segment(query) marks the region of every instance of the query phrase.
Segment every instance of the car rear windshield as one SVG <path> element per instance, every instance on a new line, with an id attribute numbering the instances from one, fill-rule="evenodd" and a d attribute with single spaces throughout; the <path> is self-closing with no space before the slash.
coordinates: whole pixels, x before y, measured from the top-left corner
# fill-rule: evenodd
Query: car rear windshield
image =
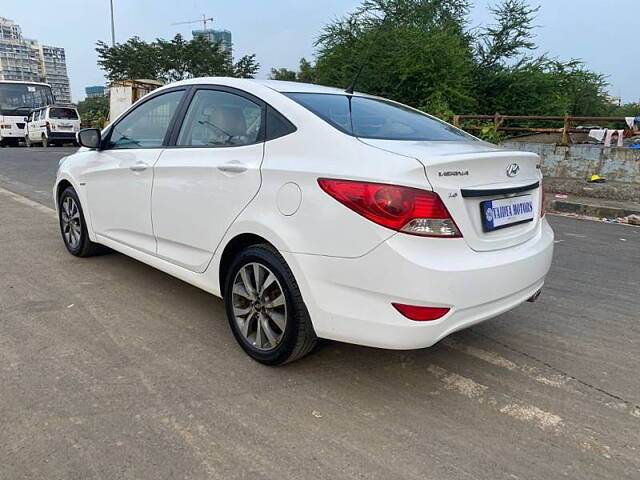
<path id="1" fill-rule="evenodd" d="M 75 109 L 67 108 L 51 108 L 49 114 L 49 118 L 54 119 L 77 120 L 79 115 Z"/>
<path id="2" fill-rule="evenodd" d="M 309 110 L 333 126 L 350 135 L 361 138 L 395 140 L 426 141 L 475 141 L 475 138 L 452 126 L 413 109 L 392 102 L 366 97 L 335 94 L 301 93 L 286 93 L 284 94 Z"/>

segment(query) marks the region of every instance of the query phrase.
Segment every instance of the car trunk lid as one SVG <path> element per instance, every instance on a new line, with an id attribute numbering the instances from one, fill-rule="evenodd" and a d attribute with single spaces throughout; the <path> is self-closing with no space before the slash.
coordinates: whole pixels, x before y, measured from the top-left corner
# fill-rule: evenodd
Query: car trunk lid
<path id="1" fill-rule="evenodd" d="M 511 247 L 524 242 L 534 236 L 539 226 L 541 202 L 539 156 L 528 152 L 509 151 L 483 142 L 458 142 L 400 141 L 369 139 L 360 139 L 365 143 L 375 147 L 415 158 L 423 164 L 428 183 L 441 198 L 461 231 L 469 247 L 478 251 L 489 251 Z M 515 220 L 508 215 L 523 205 L 533 208 L 533 220 L 526 219 L 517 224 L 505 226 L 500 223 Z M 481 209 L 481 203 L 494 200 L 490 214 Z M 508 208 L 507 218 L 503 218 L 500 208 Z M 493 225 L 501 228 L 488 231 Z M 487 218 L 493 215 L 501 219 Z"/>

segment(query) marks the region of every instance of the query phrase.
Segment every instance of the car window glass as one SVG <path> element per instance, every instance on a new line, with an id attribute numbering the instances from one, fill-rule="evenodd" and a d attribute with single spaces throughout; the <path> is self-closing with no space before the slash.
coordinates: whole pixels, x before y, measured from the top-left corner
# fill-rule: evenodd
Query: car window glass
<path id="1" fill-rule="evenodd" d="M 77 120 L 78 119 L 78 115 L 75 109 L 69 108 L 51 108 L 49 111 L 49 118 L 52 119 Z"/>
<path id="2" fill-rule="evenodd" d="M 146 102 L 129 113 L 113 127 L 108 147 L 115 149 L 128 149 L 161 147 L 166 133 L 172 118 L 176 111 L 184 92 L 180 90 L 160 95 Z"/>
<path id="3" fill-rule="evenodd" d="M 413 109 L 392 102 L 379 99 L 365 97 L 329 94 L 287 93 L 288 96 L 324 120 L 347 134 L 362 138 L 394 140 L 429 141 L 477 141 L 474 137 L 448 124 Z"/>
<path id="4" fill-rule="evenodd" d="M 287 119 L 271 107 L 267 107 L 266 128 L 266 140 L 272 140 L 293 133 L 296 129 Z"/>
<path id="5" fill-rule="evenodd" d="M 177 146 L 209 146 L 214 147 L 247 145 L 255 143 L 258 139 L 262 121 L 262 108 L 255 103 L 241 96 L 223 91 L 211 90 L 198 90 L 195 94 L 185 117 L 177 142 Z"/>

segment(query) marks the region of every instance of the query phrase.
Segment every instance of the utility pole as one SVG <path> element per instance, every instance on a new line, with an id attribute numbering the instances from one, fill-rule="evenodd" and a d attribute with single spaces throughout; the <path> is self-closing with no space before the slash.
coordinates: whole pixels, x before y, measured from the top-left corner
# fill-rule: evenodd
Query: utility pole
<path id="1" fill-rule="evenodd" d="M 110 4 L 111 22 L 111 31 L 112 43 L 112 47 L 115 47 L 115 32 L 114 17 L 113 0 L 110 0 Z"/>

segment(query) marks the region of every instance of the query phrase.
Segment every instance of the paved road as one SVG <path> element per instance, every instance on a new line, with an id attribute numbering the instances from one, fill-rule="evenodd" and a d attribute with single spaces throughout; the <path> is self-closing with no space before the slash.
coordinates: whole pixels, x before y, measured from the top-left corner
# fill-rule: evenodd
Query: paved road
<path id="1" fill-rule="evenodd" d="M 34 147 L 29 149 L 25 148 L 0 148 L 0 185 L 22 195 L 49 206 L 53 206 L 52 199 L 52 190 L 59 159 L 76 151 L 76 147 L 52 147 L 48 148 Z"/>
<path id="2" fill-rule="evenodd" d="M 326 341 L 308 358 L 281 368 L 267 368 L 248 359 L 236 345 L 226 323 L 221 300 L 118 253 L 83 260 L 72 258 L 63 248 L 47 195 L 56 161 L 52 152 L 2 149 L 0 157 L 0 253 L 0 478 L 129 479 L 153 478 L 342 479 L 640 479 L 640 229 L 551 216 L 558 240 L 554 266 L 541 299 L 469 330 L 457 333 L 431 349 L 407 352 L 384 351 Z M 23 193 L 36 203 L 7 191 Z"/>

